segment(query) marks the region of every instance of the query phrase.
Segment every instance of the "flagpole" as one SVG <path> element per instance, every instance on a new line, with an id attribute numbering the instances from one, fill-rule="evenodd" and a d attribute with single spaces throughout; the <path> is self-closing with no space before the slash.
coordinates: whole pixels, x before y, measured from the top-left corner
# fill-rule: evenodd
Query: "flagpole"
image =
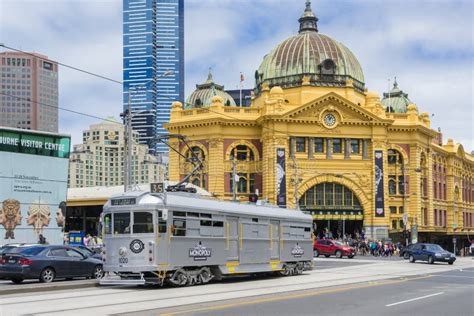
<path id="1" fill-rule="evenodd" d="M 240 80 L 240 101 L 239 106 L 242 107 L 242 82 L 243 76 L 241 72 L 240 75 L 241 73 Z"/>

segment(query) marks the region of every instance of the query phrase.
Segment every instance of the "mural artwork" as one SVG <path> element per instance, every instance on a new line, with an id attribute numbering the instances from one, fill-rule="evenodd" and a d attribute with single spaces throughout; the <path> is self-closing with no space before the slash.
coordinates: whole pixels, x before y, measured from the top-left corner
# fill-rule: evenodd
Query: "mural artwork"
<path id="1" fill-rule="evenodd" d="M 12 199 L 5 199 L 2 204 L 2 208 L 0 214 L 0 222 L 4 227 L 6 231 L 4 239 L 14 239 L 14 230 L 16 226 L 21 224 L 21 220 L 20 203 L 18 200 Z"/>
<path id="2" fill-rule="evenodd" d="M 33 226 L 33 230 L 38 234 L 42 234 L 44 226 L 48 226 L 51 218 L 50 216 L 51 214 L 49 205 L 46 202 L 37 200 L 30 205 L 28 209 L 28 213 L 27 224 Z"/>

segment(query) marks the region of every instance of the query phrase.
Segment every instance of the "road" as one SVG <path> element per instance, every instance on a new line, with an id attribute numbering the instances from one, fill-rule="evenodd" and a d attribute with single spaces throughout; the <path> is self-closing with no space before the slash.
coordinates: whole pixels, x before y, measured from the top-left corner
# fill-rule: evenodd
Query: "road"
<path id="1" fill-rule="evenodd" d="M 445 272 L 434 275 L 408 278 L 403 280 L 393 280 L 324 288 L 315 290 L 286 293 L 276 296 L 270 295 L 235 301 L 223 301 L 212 304 L 188 306 L 179 308 L 148 311 L 137 315 L 195 315 L 224 316 L 241 315 L 257 315 L 261 316 L 270 315 L 374 315 L 451 315 L 474 315 L 474 304 L 472 300 L 474 296 L 474 268 L 465 270 Z"/>
<path id="2" fill-rule="evenodd" d="M 34 314 L 39 315 L 108 315 L 112 314 L 139 315 L 271 315 L 308 315 L 312 314 L 339 315 L 402 314 L 415 315 L 468 315 L 473 314 L 474 280 L 474 266 L 471 258 L 459 258 L 455 265 L 439 264 L 430 265 L 423 263 L 411 264 L 404 260 L 375 258 L 371 259 L 354 259 L 316 258 L 315 262 L 316 268 L 300 276 L 287 277 L 239 278 L 202 286 L 179 288 L 94 288 L 34 293 L 20 293 L 0 296 L 0 315 Z"/>

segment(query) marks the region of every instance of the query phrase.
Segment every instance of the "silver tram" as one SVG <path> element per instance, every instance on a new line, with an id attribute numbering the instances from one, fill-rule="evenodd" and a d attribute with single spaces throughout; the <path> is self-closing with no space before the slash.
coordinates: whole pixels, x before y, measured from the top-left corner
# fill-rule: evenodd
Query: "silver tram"
<path id="1" fill-rule="evenodd" d="M 266 272 L 277 272 L 284 275 L 296 275 L 311 267 L 313 250 L 311 234 L 312 226 L 312 217 L 298 210 L 290 210 L 269 206 L 261 206 L 213 200 L 194 194 L 181 192 L 158 194 L 141 191 L 132 191 L 112 197 L 105 205 L 102 215 L 104 245 L 103 256 L 105 277 L 99 282 L 104 285 L 123 284 L 169 284 L 180 286 L 208 283 L 212 279 L 218 280 L 226 276 L 237 274 L 250 274 Z"/>

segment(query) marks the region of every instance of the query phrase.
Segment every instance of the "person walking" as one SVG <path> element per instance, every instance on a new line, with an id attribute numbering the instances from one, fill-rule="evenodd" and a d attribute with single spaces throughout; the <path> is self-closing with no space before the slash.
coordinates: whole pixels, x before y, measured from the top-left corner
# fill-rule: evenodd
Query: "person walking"
<path id="1" fill-rule="evenodd" d="M 46 238 L 41 234 L 39 234 L 39 236 L 38 243 L 41 244 L 47 244 Z"/>

